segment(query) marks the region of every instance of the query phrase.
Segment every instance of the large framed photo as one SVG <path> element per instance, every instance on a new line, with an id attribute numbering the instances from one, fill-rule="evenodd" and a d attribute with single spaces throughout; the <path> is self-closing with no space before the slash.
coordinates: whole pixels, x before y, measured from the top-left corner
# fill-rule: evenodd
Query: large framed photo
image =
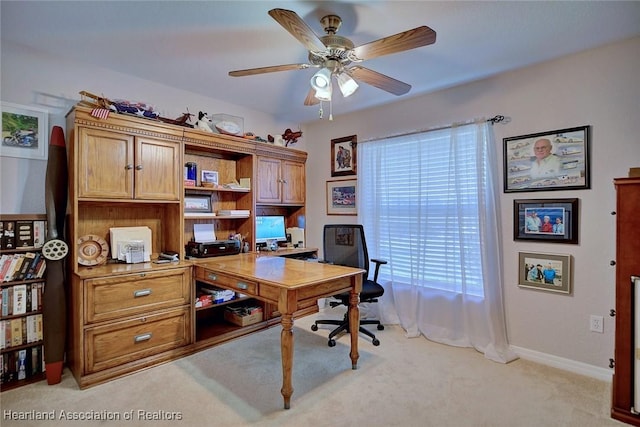
<path id="1" fill-rule="evenodd" d="M 357 215 L 356 204 L 356 188 L 357 180 L 327 181 L 327 215 Z"/>
<path id="2" fill-rule="evenodd" d="M 571 256 L 560 254 L 537 253 L 519 252 L 519 287 L 536 289 L 567 294 L 571 294 Z"/>
<path id="3" fill-rule="evenodd" d="M 46 160 L 47 156 L 48 140 L 47 136 L 48 130 L 48 114 L 47 110 L 32 107 L 9 103 L 3 101 L 1 104 L 2 112 L 2 142 L 0 146 L 0 156 L 24 158 L 39 160 Z"/>
<path id="4" fill-rule="evenodd" d="M 579 224 L 579 207 L 577 198 L 569 199 L 540 199 L 514 200 L 514 241 L 541 241 L 555 243 L 563 243 L 578 244 Z"/>
<path id="5" fill-rule="evenodd" d="M 356 135 L 349 136 L 331 140 L 331 177 L 342 176 L 356 175 L 357 173 L 356 167 L 357 163 L 356 153 L 357 141 Z"/>
<path id="6" fill-rule="evenodd" d="M 590 185 L 590 166 L 589 151 L 590 125 L 506 138 L 503 139 L 504 151 L 504 192 L 522 192 L 548 190 L 589 189 Z"/>

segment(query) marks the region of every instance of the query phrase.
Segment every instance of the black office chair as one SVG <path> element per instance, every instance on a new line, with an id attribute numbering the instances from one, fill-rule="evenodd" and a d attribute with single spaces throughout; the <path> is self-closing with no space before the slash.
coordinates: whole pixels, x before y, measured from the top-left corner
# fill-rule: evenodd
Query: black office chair
<path id="1" fill-rule="evenodd" d="M 325 225 L 323 241 L 324 262 L 364 269 L 362 290 L 360 294 L 360 302 L 378 302 L 378 298 L 384 294 L 384 288 L 377 282 L 380 265 L 387 264 L 387 261 L 372 259 L 371 262 L 375 263 L 375 271 L 373 280 L 368 279 L 370 262 L 366 245 L 363 226 L 350 224 Z M 337 344 L 334 337 L 343 331 L 350 332 L 348 310 L 342 320 L 317 320 L 310 328 L 317 332 L 319 323 L 339 326 L 331 331 L 328 338 L 328 344 L 331 348 Z M 383 330 L 384 326 L 377 320 L 361 320 L 359 331 L 372 338 L 372 344 L 378 347 L 380 343 L 373 333 L 363 327 L 363 325 L 377 325 L 377 330 Z M 349 292 L 333 295 L 338 301 L 329 302 L 331 307 L 342 305 L 349 307 Z"/>

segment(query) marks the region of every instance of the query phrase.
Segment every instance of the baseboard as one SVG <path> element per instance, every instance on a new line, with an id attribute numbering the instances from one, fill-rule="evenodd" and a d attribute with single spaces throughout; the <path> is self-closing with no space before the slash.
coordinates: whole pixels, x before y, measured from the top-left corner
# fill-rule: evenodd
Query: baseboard
<path id="1" fill-rule="evenodd" d="M 524 348 L 515 346 L 510 346 L 512 349 L 520 358 L 560 369 L 586 376 L 610 383 L 612 380 L 613 370 L 599 367 L 576 361 Z"/>

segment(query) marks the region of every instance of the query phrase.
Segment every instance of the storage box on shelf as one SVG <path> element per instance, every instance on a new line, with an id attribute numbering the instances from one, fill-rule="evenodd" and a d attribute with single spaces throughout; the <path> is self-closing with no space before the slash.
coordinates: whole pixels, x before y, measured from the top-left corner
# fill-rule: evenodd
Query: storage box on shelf
<path id="1" fill-rule="evenodd" d="M 32 215 L 0 215 L 0 298 L 1 302 L 0 333 L 0 389 L 4 391 L 45 379 L 43 335 L 42 301 L 46 263 L 40 252 L 46 236 L 46 216 L 42 214 Z"/>

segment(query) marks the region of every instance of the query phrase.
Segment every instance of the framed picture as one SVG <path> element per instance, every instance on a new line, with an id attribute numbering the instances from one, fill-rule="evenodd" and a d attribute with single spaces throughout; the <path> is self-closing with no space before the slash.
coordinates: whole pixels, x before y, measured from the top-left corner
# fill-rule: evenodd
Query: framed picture
<path id="1" fill-rule="evenodd" d="M 578 216 L 579 210 L 577 197 L 569 199 L 542 199 L 514 200 L 514 240 L 528 241 L 542 241 L 546 242 L 578 244 L 579 224 Z"/>
<path id="2" fill-rule="evenodd" d="M 331 177 L 342 176 L 356 175 L 357 173 L 356 167 L 357 163 L 356 153 L 357 141 L 356 135 L 345 137 L 331 140 Z"/>
<path id="3" fill-rule="evenodd" d="M 211 199 L 210 196 L 185 196 L 184 201 L 184 209 L 185 213 L 211 213 L 212 211 Z"/>
<path id="4" fill-rule="evenodd" d="M 213 171 L 203 170 L 201 172 L 201 183 L 204 187 L 206 183 L 210 186 L 216 186 L 218 185 L 218 181 L 219 175 L 217 171 Z"/>
<path id="5" fill-rule="evenodd" d="M 0 156 L 24 158 L 39 160 L 47 160 L 48 139 L 47 135 L 48 131 L 48 114 L 47 110 L 3 102 L 1 103 L 2 113 L 2 143 L 0 146 Z"/>
<path id="6" fill-rule="evenodd" d="M 536 289 L 567 294 L 571 292 L 571 255 L 540 253 L 535 253 L 519 252 L 519 287 Z"/>
<path id="7" fill-rule="evenodd" d="M 357 215 L 356 204 L 356 188 L 357 180 L 353 179 L 354 180 L 327 181 L 327 215 Z"/>
<path id="8" fill-rule="evenodd" d="M 507 138 L 503 139 L 504 151 L 504 192 L 521 192 L 547 190 L 590 189 L 590 169 L 589 148 L 590 126 L 571 128 Z"/>

